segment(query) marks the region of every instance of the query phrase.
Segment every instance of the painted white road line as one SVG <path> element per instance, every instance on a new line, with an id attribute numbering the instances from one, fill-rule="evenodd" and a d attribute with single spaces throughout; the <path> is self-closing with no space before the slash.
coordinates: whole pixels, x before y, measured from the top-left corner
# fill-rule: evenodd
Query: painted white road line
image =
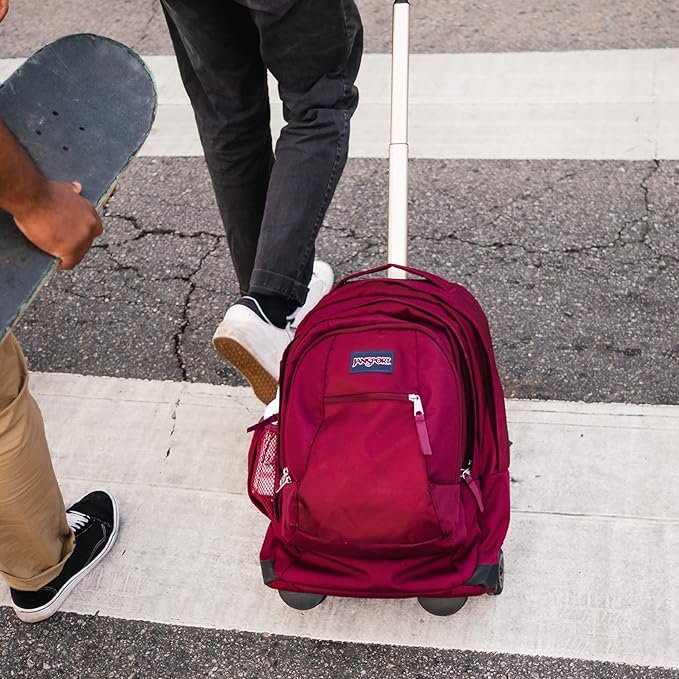
<path id="1" fill-rule="evenodd" d="M 679 49 L 471 54 L 416 54 L 411 56 L 410 153 L 412 158 L 543 159 L 607 159 L 638 160 L 679 158 Z M 159 108 L 156 123 L 141 153 L 147 156 L 202 156 L 193 114 L 180 81 L 174 56 L 151 56 L 146 59 L 158 82 Z M 362 101 L 351 125 L 350 156 L 386 158 L 388 143 L 390 55 L 366 54 L 358 80 Z M 270 78 L 273 132 L 276 137 L 283 123 L 275 82 Z M 0 79 L 7 76 L 22 60 L 0 60 Z"/>
<path id="2" fill-rule="evenodd" d="M 679 407 L 516 401 L 508 402 L 513 458 L 513 519 L 506 546 L 507 582 L 503 596 L 475 598 L 454 618 L 441 619 L 425 614 L 413 600 L 387 601 L 332 599 L 305 615 L 289 609 L 261 583 L 257 556 L 266 523 L 245 496 L 246 426 L 259 418 L 262 408 L 247 389 L 198 384 L 144 381 L 54 374 L 34 374 L 32 388 L 43 409 L 56 467 L 67 501 L 98 485 L 117 493 L 124 523 L 118 543 L 105 563 L 76 589 L 65 610 L 184 625 L 266 632 L 369 643 L 374 642 L 569 657 L 679 667 L 679 592 L 670 584 L 679 567 L 679 438 Z M 0 603 L 9 603 L 3 590 Z"/>
<path id="3" fill-rule="evenodd" d="M 642 160 L 679 157 L 679 129 L 675 123 L 679 114 L 679 49 L 659 50 L 623 50 L 550 53 L 468 54 L 413 55 L 411 59 L 410 151 L 413 158 L 477 158 L 534 159 L 549 158 Z M 192 115 L 172 57 L 148 57 L 148 61 L 159 82 L 161 96 L 158 123 L 142 153 L 150 155 L 199 155 L 201 151 Z M 358 82 L 362 100 L 352 124 L 350 155 L 354 157 L 385 157 L 388 149 L 390 55 L 365 55 Z M 273 102 L 272 129 L 275 136 L 283 125 L 275 81 L 270 78 L 270 95 Z"/>

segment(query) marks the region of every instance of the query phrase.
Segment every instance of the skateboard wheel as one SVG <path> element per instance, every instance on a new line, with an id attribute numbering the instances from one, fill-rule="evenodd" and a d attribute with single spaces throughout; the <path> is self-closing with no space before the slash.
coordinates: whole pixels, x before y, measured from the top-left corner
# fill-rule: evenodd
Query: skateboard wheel
<path id="1" fill-rule="evenodd" d="M 297 610 L 309 610 L 321 604 L 325 600 L 326 595 L 312 593 L 296 592 L 284 590 L 278 590 L 279 595 L 286 605 Z"/>
<path id="2" fill-rule="evenodd" d="M 467 600 L 467 597 L 441 598 L 418 597 L 418 601 L 422 608 L 431 614 L 439 616 L 447 616 L 455 614 L 463 607 Z"/>

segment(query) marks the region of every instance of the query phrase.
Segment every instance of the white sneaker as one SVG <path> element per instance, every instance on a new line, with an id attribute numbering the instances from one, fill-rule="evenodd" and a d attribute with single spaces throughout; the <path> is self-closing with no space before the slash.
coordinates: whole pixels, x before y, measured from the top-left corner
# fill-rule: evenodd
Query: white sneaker
<path id="1" fill-rule="evenodd" d="M 256 395 L 266 405 L 275 398 L 278 381 L 280 362 L 285 349 L 293 338 L 294 332 L 290 326 L 282 329 L 272 324 L 266 317 L 253 297 L 245 298 L 258 309 L 259 313 L 241 303 L 236 303 L 228 309 L 223 320 L 217 328 L 213 337 L 213 344 L 216 350 L 244 376 L 251 385 Z"/>
<path id="2" fill-rule="evenodd" d="M 217 328 L 213 337 L 213 345 L 218 352 L 242 374 L 251 385 L 256 395 L 263 403 L 267 404 L 274 400 L 278 383 L 280 363 L 283 353 L 293 337 L 296 329 L 302 320 L 331 289 L 334 282 L 334 273 L 329 264 L 319 260 L 315 260 L 305 304 L 288 317 L 289 322 L 286 328 L 280 329 L 269 321 L 258 303 L 253 297 L 247 296 L 241 299 L 246 303 L 236 303 L 228 309 L 224 318 Z"/>
<path id="3" fill-rule="evenodd" d="M 309 283 L 309 290 L 305 304 L 294 312 L 290 317 L 291 321 L 290 325 L 294 331 L 304 318 L 332 288 L 334 281 L 334 273 L 330 265 L 323 261 L 319 260 L 315 260 L 311 279 Z"/>

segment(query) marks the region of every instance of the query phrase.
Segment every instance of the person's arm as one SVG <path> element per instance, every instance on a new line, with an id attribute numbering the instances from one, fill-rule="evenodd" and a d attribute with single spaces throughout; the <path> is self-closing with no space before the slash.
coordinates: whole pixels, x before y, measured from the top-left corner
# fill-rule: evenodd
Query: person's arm
<path id="1" fill-rule="evenodd" d="M 38 247 L 61 260 L 60 267 L 66 269 L 74 267 L 84 256 L 91 246 L 93 239 L 103 232 L 100 218 L 91 203 L 79 195 L 81 188 L 78 183 L 65 183 L 52 181 L 43 177 L 30 157 L 17 141 L 4 123 L 0 119 L 0 207 L 12 215 L 18 227 L 30 241 Z"/>

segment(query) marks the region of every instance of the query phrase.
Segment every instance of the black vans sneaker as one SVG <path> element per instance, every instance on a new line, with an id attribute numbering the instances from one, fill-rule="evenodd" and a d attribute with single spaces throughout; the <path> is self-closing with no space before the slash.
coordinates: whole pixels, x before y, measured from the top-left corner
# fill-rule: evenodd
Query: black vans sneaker
<path id="1" fill-rule="evenodd" d="M 119 515 L 115 499 L 105 491 L 94 491 L 85 496 L 66 511 L 67 521 L 75 535 L 75 547 L 73 552 L 65 563 L 61 573 L 53 580 L 39 590 L 33 592 L 10 589 L 12 603 L 17 616 L 24 622 L 33 623 L 42 621 L 48 618 L 58 610 L 77 583 L 102 560 L 112 547 L 117 537 L 119 524 Z"/>

